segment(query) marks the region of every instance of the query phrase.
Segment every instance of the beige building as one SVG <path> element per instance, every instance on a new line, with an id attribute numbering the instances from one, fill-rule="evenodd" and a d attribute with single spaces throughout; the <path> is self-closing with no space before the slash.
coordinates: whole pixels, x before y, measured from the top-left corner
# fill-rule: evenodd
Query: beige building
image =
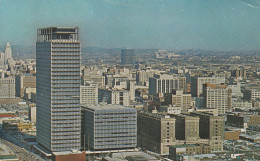
<path id="1" fill-rule="evenodd" d="M 199 131 L 200 138 L 205 139 L 209 139 L 209 145 L 211 146 L 211 150 L 212 152 L 223 151 L 224 132 L 224 117 L 222 116 L 217 116 L 212 114 L 206 113 L 195 112 L 191 113 L 192 116 L 196 116 L 200 118 L 199 127 Z"/>
<path id="2" fill-rule="evenodd" d="M 30 88 L 25 88 L 24 91 L 24 99 L 31 100 L 32 102 L 32 94 L 35 93 L 36 93 L 36 88 L 32 88 L 28 87 Z"/>
<path id="3" fill-rule="evenodd" d="M 210 146 L 208 150 L 216 152 L 217 151 L 223 151 L 224 127 L 224 118 L 221 116 L 217 116 L 210 114 L 195 112 L 190 113 L 174 114 L 158 113 L 156 112 L 152 113 L 142 112 L 137 113 L 137 138 L 138 146 L 142 147 L 148 150 L 158 153 L 162 155 L 169 155 L 169 147 L 173 145 L 194 144 L 206 144 Z"/>
<path id="4" fill-rule="evenodd" d="M 4 57 L 4 53 L 0 52 L 0 65 L 4 65 L 5 61 Z"/>
<path id="5" fill-rule="evenodd" d="M 193 97 L 200 97 L 202 95 L 203 91 L 203 84 L 209 83 L 214 84 L 218 84 L 225 83 L 225 77 L 192 77 L 191 80 L 191 93 Z"/>
<path id="6" fill-rule="evenodd" d="M 182 76 L 179 76 L 177 77 L 179 81 L 179 89 L 185 91 L 183 92 L 187 92 L 187 88 L 186 77 Z"/>
<path id="7" fill-rule="evenodd" d="M 189 116 L 191 115 L 185 114 L 180 114 L 178 115 L 172 115 L 175 117 L 176 121 L 176 139 L 179 140 L 185 140 L 185 141 L 190 143 L 194 142 L 195 143 L 200 139 L 199 134 L 199 117 Z"/>
<path id="8" fill-rule="evenodd" d="M 84 83 L 85 84 L 80 86 L 80 104 L 91 105 L 97 105 L 98 103 L 98 84 L 94 82 L 90 81 L 87 81 Z"/>
<path id="9" fill-rule="evenodd" d="M 29 110 L 29 118 L 31 122 L 36 123 L 36 107 L 30 107 Z"/>
<path id="10" fill-rule="evenodd" d="M 16 83 L 16 96 L 19 97 L 24 97 L 25 89 L 28 88 L 36 88 L 36 76 L 34 76 L 30 74 L 26 74 L 24 75 L 19 75 L 15 77 Z"/>
<path id="11" fill-rule="evenodd" d="M 218 114 L 224 114 L 228 111 L 232 109 L 232 95 L 231 97 L 232 90 L 226 87 L 225 84 L 204 84 L 203 86 L 204 90 L 203 91 L 203 95 L 206 107 L 207 108 L 213 108 L 218 109 Z"/>
<path id="12" fill-rule="evenodd" d="M 192 99 L 191 94 L 185 94 L 184 95 L 183 90 L 175 90 L 177 91 L 173 91 L 171 104 L 176 106 L 181 107 L 183 113 L 185 111 L 186 113 L 188 109 L 191 108 L 192 103 L 191 100 Z"/>
<path id="13" fill-rule="evenodd" d="M 153 114 L 151 113 L 141 112 L 137 114 L 137 138 L 138 146 L 144 147 L 149 150 L 152 151 L 156 152 L 162 155 L 168 155 L 169 153 L 169 146 L 171 145 L 175 145 L 175 118 L 173 118 L 168 115 L 159 114 L 155 113 Z"/>
<path id="14" fill-rule="evenodd" d="M 0 98 L 15 98 L 15 78 L 11 77 L 7 77 L 9 78 L 0 78 Z"/>
<path id="15" fill-rule="evenodd" d="M 144 70 L 138 70 L 137 72 L 136 79 L 138 84 L 141 85 L 148 85 L 149 79 L 149 78 L 154 76 L 154 74 L 159 74 L 160 72 L 161 71 L 150 69 L 146 69 Z"/>

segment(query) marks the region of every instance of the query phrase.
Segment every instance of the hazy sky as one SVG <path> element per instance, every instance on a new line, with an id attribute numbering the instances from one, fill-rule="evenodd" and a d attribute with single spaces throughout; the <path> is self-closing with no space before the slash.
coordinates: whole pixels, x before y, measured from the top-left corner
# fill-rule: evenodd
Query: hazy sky
<path id="1" fill-rule="evenodd" d="M 78 26 L 80 29 L 80 38 L 83 47 L 92 46 L 111 48 L 150 48 L 173 49 L 196 49 L 231 50 L 260 50 L 260 0 L 0 0 L 0 46 L 9 41 L 13 44 L 28 45 L 35 45 L 37 28 L 53 26 Z"/>

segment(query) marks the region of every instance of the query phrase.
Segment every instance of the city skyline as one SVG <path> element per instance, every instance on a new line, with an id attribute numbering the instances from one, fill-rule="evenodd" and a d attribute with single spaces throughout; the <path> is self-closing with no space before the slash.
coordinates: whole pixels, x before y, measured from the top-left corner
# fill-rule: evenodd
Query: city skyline
<path id="1" fill-rule="evenodd" d="M 57 1 L 32 1 L 2 0 L 0 3 L 0 24 L 1 22 L 0 30 L 5 32 L 0 32 L 0 44 L 4 44 L 8 41 L 12 44 L 19 45 L 34 46 L 35 39 L 34 36 L 37 28 L 51 26 L 79 26 L 81 38 L 82 48 L 92 46 L 107 48 L 156 48 L 181 50 L 190 49 L 221 50 L 240 50 L 244 51 L 255 50 L 259 50 L 260 38 L 260 22 L 256 20 L 260 15 L 260 2 L 257 0 L 248 1 L 250 0 L 213 1 L 207 2 L 204 0 L 195 0 L 191 2 L 178 0 L 174 1 L 167 0 L 163 1 L 157 0 L 128 1 L 108 0 L 95 1 L 91 0 L 86 2 L 81 0 L 75 2 L 65 1 L 62 4 Z M 77 8 L 77 10 L 72 10 L 69 8 Z"/>

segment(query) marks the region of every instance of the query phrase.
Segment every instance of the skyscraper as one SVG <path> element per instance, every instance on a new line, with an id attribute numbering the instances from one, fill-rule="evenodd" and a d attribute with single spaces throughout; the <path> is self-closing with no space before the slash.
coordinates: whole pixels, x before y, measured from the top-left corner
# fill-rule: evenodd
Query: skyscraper
<path id="1" fill-rule="evenodd" d="M 135 62 L 135 58 L 134 49 L 121 49 L 121 64 L 124 65 L 134 64 Z"/>
<path id="2" fill-rule="evenodd" d="M 9 42 L 7 42 L 5 50 L 5 64 L 9 63 L 8 62 L 8 59 L 12 59 L 12 50 Z"/>
<path id="3" fill-rule="evenodd" d="M 80 61 L 81 55 L 79 38 L 78 33 L 78 28 L 52 27 L 39 29 L 37 31 L 36 55 L 37 71 L 37 101 L 36 99 L 37 107 L 37 140 L 39 145 L 52 152 L 56 152 L 74 150 L 80 150 L 81 124 L 80 97 Z"/>

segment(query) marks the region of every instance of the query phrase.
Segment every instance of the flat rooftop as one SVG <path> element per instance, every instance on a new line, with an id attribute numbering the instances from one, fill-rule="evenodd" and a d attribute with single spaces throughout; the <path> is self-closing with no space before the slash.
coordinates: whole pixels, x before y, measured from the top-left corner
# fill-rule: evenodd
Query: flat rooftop
<path id="1" fill-rule="evenodd" d="M 124 109 L 136 109 L 134 108 L 126 107 L 121 105 L 113 104 L 100 104 L 96 105 L 84 106 L 85 108 L 93 110 L 109 110 Z"/>
<path id="2" fill-rule="evenodd" d="M 195 147 L 199 145 L 189 144 L 185 144 L 181 145 L 173 145 L 169 147 L 180 148 L 191 147 Z"/>

